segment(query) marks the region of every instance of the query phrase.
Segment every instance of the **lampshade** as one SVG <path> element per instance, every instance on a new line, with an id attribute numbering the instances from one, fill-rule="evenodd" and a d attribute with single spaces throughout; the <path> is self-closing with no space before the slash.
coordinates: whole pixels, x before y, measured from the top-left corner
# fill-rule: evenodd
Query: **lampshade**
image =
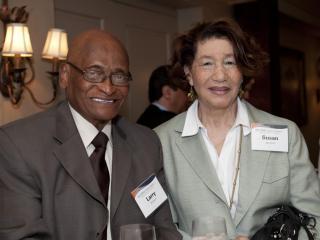
<path id="1" fill-rule="evenodd" d="M 28 28 L 25 24 L 17 23 L 12 23 L 7 25 L 7 29 L 3 48 L 2 53 L 3 56 L 12 57 L 19 54 L 22 57 L 31 57 L 33 52 L 29 33 Z"/>
<path id="2" fill-rule="evenodd" d="M 53 28 L 48 32 L 44 48 L 42 53 L 42 57 L 47 59 L 51 59 L 56 58 L 60 60 L 62 60 L 66 59 L 68 51 L 67 34 L 64 30 L 55 28 Z"/>

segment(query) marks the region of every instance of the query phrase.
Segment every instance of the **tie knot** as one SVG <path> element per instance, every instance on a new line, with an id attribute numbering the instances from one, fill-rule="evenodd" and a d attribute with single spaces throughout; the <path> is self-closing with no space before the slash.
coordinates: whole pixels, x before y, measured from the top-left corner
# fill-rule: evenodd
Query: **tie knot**
<path id="1" fill-rule="evenodd" d="M 95 147 L 96 148 L 102 147 L 106 147 L 108 140 L 108 136 L 104 133 L 100 131 L 97 135 L 93 140 L 92 143 Z"/>

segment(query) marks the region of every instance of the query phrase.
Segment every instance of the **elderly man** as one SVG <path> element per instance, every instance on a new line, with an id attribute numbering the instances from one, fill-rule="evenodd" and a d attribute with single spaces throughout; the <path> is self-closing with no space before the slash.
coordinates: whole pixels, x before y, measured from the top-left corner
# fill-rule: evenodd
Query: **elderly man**
<path id="1" fill-rule="evenodd" d="M 119 240 L 120 225 L 136 223 L 149 223 L 155 225 L 158 239 L 182 239 L 173 224 L 166 195 L 162 190 L 166 188 L 164 180 L 160 143 L 155 134 L 149 130 L 127 121 L 117 114 L 128 94 L 131 77 L 127 52 L 121 43 L 111 35 L 101 30 L 91 30 L 78 35 L 71 44 L 67 62 L 62 66 L 60 74 L 60 86 L 65 89 L 67 100 L 47 111 L 9 124 L 0 128 L 0 239 L 50 239 L 81 240 L 98 239 Z M 139 202 L 142 195 L 157 192 L 157 197 L 150 206 L 143 207 Z"/>

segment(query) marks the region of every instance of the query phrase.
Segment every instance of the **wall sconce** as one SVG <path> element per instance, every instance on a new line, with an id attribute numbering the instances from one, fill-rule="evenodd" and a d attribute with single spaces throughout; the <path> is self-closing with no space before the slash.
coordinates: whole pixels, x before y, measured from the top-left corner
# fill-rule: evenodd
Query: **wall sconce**
<path id="1" fill-rule="evenodd" d="M 1 67 L 1 91 L 4 97 L 9 97 L 12 103 L 16 104 L 20 101 L 23 90 L 26 84 L 32 81 L 34 77 L 34 71 L 31 63 L 29 60 L 28 62 L 31 68 L 31 79 L 25 83 L 26 68 L 25 67 L 25 58 L 32 57 L 33 52 L 28 29 L 26 25 L 21 23 L 12 23 L 7 25 L 6 35 L 2 51 L 3 61 Z"/>
<path id="2" fill-rule="evenodd" d="M 11 10 L 8 8 L 7 1 L 4 1 L 0 9 L 0 18 L 3 23 L 5 29 L 4 33 L 5 37 L 5 41 L 2 50 L 2 58 L 0 64 L 0 90 L 3 96 L 9 98 L 13 105 L 17 105 L 20 101 L 24 88 L 29 93 L 34 103 L 41 107 L 42 107 L 51 103 L 56 99 L 58 86 L 59 70 L 59 62 L 66 59 L 68 49 L 67 42 L 67 36 L 66 32 L 60 29 L 51 29 L 48 33 L 46 42 L 43 50 L 42 57 L 51 61 L 53 65 L 52 71 L 47 72 L 50 74 L 53 88 L 53 96 L 48 102 L 42 102 L 37 100 L 30 88 L 28 86 L 34 79 L 35 74 L 33 65 L 31 59 L 33 53 L 28 28 L 25 23 L 27 22 L 29 14 L 25 10 L 25 6 L 19 8 L 15 7 Z M 27 66 L 29 67 L 30 79 L 26 79 Z"/>
<path id="3" fill-rule="evenodd" d="M 61 61 L 66 60 L 68 51 L 67 34 L 64 30 L 55 28 L 53 28 L 48 32 L 46 40 L 42 53 L 42 58 L 46 59 L 52 62 L 52 71 L 48 71 L 51 77 L 53 89 L 54 89 L 54 99 L 56 96 L 58 87 L 59 73 L 59 65 Z"/>

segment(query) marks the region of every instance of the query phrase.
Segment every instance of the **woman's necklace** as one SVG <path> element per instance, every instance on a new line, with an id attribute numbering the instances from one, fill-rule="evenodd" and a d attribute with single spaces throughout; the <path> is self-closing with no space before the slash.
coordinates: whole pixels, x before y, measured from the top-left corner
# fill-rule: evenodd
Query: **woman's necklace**
<path id="1" fill-rule="evenodd" d="M 232 191 L 230 201 L 229 209 L 231 209 L 234 202 L 234 198 L 236 186 L 239 173 L 240 167 L 240 160 L 241 148 L 242 142 L 243 128 L 241 124 L 240 126 L 240 131 L 239 142 L 236 151 L 236 158 L 235 156 L 236 162 L 236 166 L 235 173 L 233 181 Z"/>

